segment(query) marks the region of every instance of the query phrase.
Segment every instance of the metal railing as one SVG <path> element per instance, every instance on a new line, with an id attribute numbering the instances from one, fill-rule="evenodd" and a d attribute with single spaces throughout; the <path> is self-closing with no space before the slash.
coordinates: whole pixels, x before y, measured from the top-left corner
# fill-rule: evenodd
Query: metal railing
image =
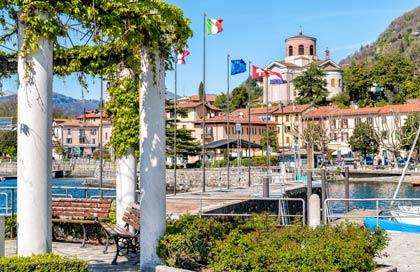
<path id="1" fill-rule="evenodd" d="M 166 200 L 182 200 L 183 204 L 190 205 L 191 208 L 190 213 L 196 206 L 196 213 L 201 216 L 242 217 L 249 217 L 256 213 L 269 213 L 270 216 L 277 217 L 280 225 L 290 225 L 290 218 L 301 219 L 303 225 L 306 225 L 305 213 L 306 215 L 306 209 L 305 200 L 300 198 L 281 198 L 277 197 L 267 198 L 230 198 L 232 197 L 225 198 L 199 197 L 167 196 Z M 218 209 L 231 205 L 242 203 L 249 201 L 266 201 L 277 202 L 277 207 L 275 213 L 273 208 L 272 211 L 264 210 L 252 212 L 245 212 L 241 213 L 235 212 L 212 212 Z M 300 205 L 292 205 L 301 207 L 301 210 L 294 214 L 289 213 L 290 209 L 285 208 L 291 206 L 291 203 L 300 203 Z M 171 213 L 172 216 L 181 214 Z"/>
<path id="2" fill-rule="evenodd" d="M 369 217 L 374 217 L 384 219 L 394 218 L 390 213 L 391 210 L 396 208 L 401 205 L 410 206 L 420 206 L 420 198 L 397 198 L 395 199 L 389 198 L 329 198 L 324 201 L 324 206 L 326 209 L 325 217 L 324 218 L 325 222 L 331 222 L 337 219 L 363 219 L 368 215 L 364 214 L 347 214 L 345 210 L 345 204 L 348 203 L 350 208 L 348 210 L 363 209 L 370 209 L 376 212 L 374 216 L 369 215 Z M 405 216 L 408 217 L 413 217 L 411 216 Z"/>
<path id="3" fill-rule="evenodd" d="M 114 199 L 116 198 L 115 193 L 116 189 L 114 188 L 85 187 L 69 186 L 52 186 L 52 197 L 77 198 L 107 198 Z M 16 212 L 17 203 L 16 196 L 17 188 L 12 186 L 10 187 L 0 187 L 0 215 L 10 216 L 14 216 Z"/>

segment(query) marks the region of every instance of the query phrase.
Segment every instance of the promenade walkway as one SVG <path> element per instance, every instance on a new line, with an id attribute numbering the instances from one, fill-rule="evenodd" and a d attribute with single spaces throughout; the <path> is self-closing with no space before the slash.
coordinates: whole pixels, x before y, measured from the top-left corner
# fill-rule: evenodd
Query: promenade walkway
<path id="1" fill-rule="evenodd" d="M 118 265 L 110 265 L 115 252 L 114 247 L 110 247 L 108 254 L 102 254 L 103 246 L 91 243 L 87 243 L 85 248 L 80 248 L 80 242 L 75 243 L 71 242 L 53 242 L 53 253 L 69 257 L 76 257 L 89 262 L 89 267 L 90 271 L 98 272 L 102 271 L 106 272 L 115 271 L 139 271 L 139 255 L 131 256 L 127 259 L 126 257 L 118 257 Z M 389 266 L 396 267 L 398 272 L 415 272 L 420 271 L 420 234 L 416 233 L 406 233 L 392 232 L 389 246 L 383 251 L 384 256 L 380 258 L 376 258 L 377 263 Z M 16 249 L 16 240 L 8 240 L 6 243 L 6 256 L 10 256 L 15 255 Z"/>
<path id="2" fill-rule="evenodd" d="M 129 258 L 123 256 L 118 257 L 118 264 L 113 266 L 111 263 L 115 253 L 115 245 L 111 245 L 108 249 L 108 254 L 103 253 L 104 246 L 93 243 L 87 243 L 85 247 L 82 248 L 80 242 L 70 242 L 58 241 L 53 243 L 53 253 L 63 256 L 84 260 L 89 263 L 89 270 L 95 272 L 128 271 L 139 271 L 139 254 L 129 256 Z M 16 240 L 7 240 L 5 244 L 5 256 L 11 256 L 16 255 Z"/>

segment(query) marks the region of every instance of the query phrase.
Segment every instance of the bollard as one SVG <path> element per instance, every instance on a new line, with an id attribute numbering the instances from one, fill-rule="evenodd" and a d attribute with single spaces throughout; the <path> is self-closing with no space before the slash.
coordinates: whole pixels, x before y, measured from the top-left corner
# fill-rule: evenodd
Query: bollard
<path id="1" fill-rule="evenodd" d="M 263 198 L 269 198 L 269 184 L 270 178 L 263 178 Z"/>
<path id="2" fill-rule="evenodd" d="M 308 219 L 308 225 L 313 228 L 315 228 L 319 226 L 321 222 L 321 218 L 320 203 L 320 199 L 318 195 L 316 194 L 312 194 L 309 199 Z"/>
<path id="3" fill-rule="evenodd" d="M 5 255 L 5 217 L 6 216 L 2 215 L 0 217 L 0 257 L 6 256 Z"/>

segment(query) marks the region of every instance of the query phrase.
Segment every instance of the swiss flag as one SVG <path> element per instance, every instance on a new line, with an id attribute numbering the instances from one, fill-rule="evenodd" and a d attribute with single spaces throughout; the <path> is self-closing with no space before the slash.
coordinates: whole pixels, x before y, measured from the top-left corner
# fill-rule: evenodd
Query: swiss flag
<path id="1" fill-rule="evenodd" d="M 185 57 L 189 55 L 191 53 L 187 50 L 183 50 L 183 53 L 182 54 L 178 54 L 177 59 L 177 64 L 186 64 L 185 59 Z"/>
<path id="2" fill-rule="evenodd" d="M 259 67 L 252 65 L 252 77 L 253 79 L 263 77 L 268 77 L 269 73 L 268 71 Z"/>
<path id="3" fill-rule="evenodd" d="M 280 73 L 268 70 L 269 71 L 267 71 L 269 75 L 273 75 L 276 76 L 282 80 L 283 80 L 283 78 L 281 74 Z"/>

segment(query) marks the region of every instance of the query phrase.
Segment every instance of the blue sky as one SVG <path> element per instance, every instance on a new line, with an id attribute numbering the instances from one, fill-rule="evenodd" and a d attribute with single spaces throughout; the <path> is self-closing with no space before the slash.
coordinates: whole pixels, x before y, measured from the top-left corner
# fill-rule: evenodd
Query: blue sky
<path id="1" fill-rule="evenodd" d="M 189 54 L 186 65 L 178 65 L 177 95 L 192 95 L 197 94 L 198 87 L 203 78 L 203 14 L 206 13 L 209 18 L 224 19 L 223 32 L 206 37 L 206 93 L 218 94 L 227 91 L 227 53 L 234 59 L 244 59 L 247 64 L 250 60 L 254 65 L 263 67 L 275 60 L 283 60 L 285 55 L 285 39 L 298 34 L 302 27 L 303 34 L 317 38 L 317 56 L 323 58 L 324 50 L 328 47 L 331 57 L 336 63 L 357 50 L 363 45 L 373 42 L 383 32 L 390 22 L 404 13 L 420 5 L 418 1 L 412 0 L 353 0 L 349 1 L 333 0 L 321 0 L 317 1 L 309 0 L 292 1 L 270 0 L 259 1 L 253 0 L 168 0 L 168 2 L 182 9 L 185 17 L 189 18 L 194 35 L 188 42 Z M 75 77 L 69 77 L 64 79 L 54 78 L 54 91 L 60 93 L 77 98 L 81 98 L 81 89 Z M 90 84 L 88 93 L 85 93 L 85 98 L 99 99 L 100 87 L 99 80 L 94 80 Z M 230 90 L 242 83 L 248 77 L 248 72 L 230 77 Z M 3 79 L 4 90 L 16 91 L 17 87 L 16 78 Z M 174 71 L 167 71 L 166 86 L 168 90 L 174 92 Z"/>

